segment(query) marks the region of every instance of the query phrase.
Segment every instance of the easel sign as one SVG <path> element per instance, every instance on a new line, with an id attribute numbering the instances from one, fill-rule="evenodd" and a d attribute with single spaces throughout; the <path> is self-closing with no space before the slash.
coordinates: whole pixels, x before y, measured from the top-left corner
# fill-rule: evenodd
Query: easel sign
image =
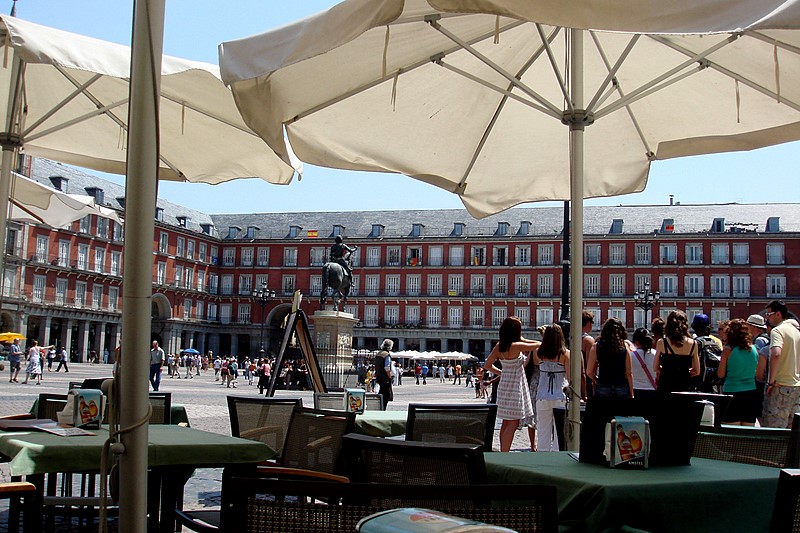
<path id="1" fill-rule="evenodd" d="M 299 347 L 306 364 L 313 391 L 318 392 L 328 392 L 326 387 L 308 325 L 308 319 L 300 307 L 302 296 L 298 290 L 295 294 L 291 313 L 287 317 L 287 321 L 284 335 L 280 350 L 276 358 L 275 364 L 267 393 L 269 397 L 274 396 L 276 378 L 283 365 L 286 351 L 290 344 L 292 337 L 296 336 Z"/>

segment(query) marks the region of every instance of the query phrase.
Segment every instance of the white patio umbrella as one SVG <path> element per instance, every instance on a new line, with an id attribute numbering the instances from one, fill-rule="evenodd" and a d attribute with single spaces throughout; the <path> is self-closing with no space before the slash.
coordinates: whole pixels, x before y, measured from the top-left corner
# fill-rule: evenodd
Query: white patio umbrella
<path id="1" fill-rule="evenodd" d="M 133 46 L 127 47 L 49 28 L 8 17 L 0 17 L 0 42 L 5 44 L 0 73 L 0 106 L 0 141 L 3 151 L 0 179 L 0 228 L 5 228 L 11 171 L 17 150 L 100 171 L 126 174 L 126 231 L 123 272 L 122 351 L 125 358 L 119 386 L 121 401 L 121 425 L 131 429 L 122 435 L 120 528 L 123 533 L 145 531 L 146 508 L 147 425 L 135 425 L 147 416 L 147 381 L 152 289 L 152 246 L 157 178 L 215 183 L 242 177 L 260 177 L 275 183 L 289 183 L 295 170 L 276 156 L 257 149 L 264 145 L 243 123 L 229 90 L 221 83 L 217 68 L 209 64 L 162 56 L 164 0 L 143 0 L 134 2 Z"/>
<path id="2" fill-rule="evenodd" d="M 305 162 L 338 168 L 402 173 L 458 194 L 471 214 L 479 218 L 531 200 L 572 200 L 571 322 L 579 325 L 582 308 L 582 209 L 584 197 L 610 196 L 644 189 L 651 161 L 689 155 L 750 149 L 800 139 L 800 35 L 800 3 L 778 0 L 573 1 L 537 0 L 347 0 L 324 12 L 263 34 L 220 45 L 222 79 L 231 86 L 245 121 L 279 154 L 289 160 L 282 141 L 284 128 L 297 155 Z M 580 329 L 573 328 L 570 343 L 575 354 L 580 348 Z M 580 372 L 577 356 L 572 358 L 571 381 L 577 384 Z M 570 408 L 571 429 L 578 429 L 577 401 Z M 578 431 L 572 431 L 571 447 L 577 446 Z"/>

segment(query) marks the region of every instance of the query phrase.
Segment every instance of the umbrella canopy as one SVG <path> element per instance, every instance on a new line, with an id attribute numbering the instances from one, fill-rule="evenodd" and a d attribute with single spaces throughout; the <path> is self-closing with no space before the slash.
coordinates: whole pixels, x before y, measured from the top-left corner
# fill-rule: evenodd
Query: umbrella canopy
<path id="1" fill-rule="evenodd" d="M 8 343 L 12 342 L 16 339 L 23 339 L 26 337 L 20 333 L 10 332 L 4 332 L 0 334 L 0 343 Z"/>
<path id="2" fill-rule="evenodd" d="M 298 157 L 309 163 L 345 169 L 402 173 L 458 194 L 471 214 L 479 218 L 531 200 L 573 200 L 570 286 L 571 324 L 581 323 L 583 198 L 637 192 L 645 187 L 651 161 L 682 156 L 751 149 L 800 139 L 800 4 L 781 0 L 677 0 L 673 2 L 576 0 L 566 10 L 562 1 L 549 0 L 347 0 L 326 11 L 272 31 L 219 45 L 223 80 L 231 86 L 244 119 L 284 160 L 290 161 L 283 139 L 284 129 Z M 570 445 L 576 447 L 579 428 L 578 401 L 570 406 Z M 571 358 L 570 382 L 580 380 L 580 358 Z M 580 350 L 580 329 L 573 327 L 570 342 L 574 354 Z"/>
<path id="3" fill-rule="evenodd" d="M 189 348 L 181 351 L 181 353 L 185 354 L 198 355 L 200 352 L 197 350 L 193 348 Z"/>

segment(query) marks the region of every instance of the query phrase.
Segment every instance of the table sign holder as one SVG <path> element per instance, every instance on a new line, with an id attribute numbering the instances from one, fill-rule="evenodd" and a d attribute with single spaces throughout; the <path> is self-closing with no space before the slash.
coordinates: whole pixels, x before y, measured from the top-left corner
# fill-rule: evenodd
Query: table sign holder
<path id="1" fill-rule="evenodd" d="M 645 469 L 649 467 L 650 443 L 650 432 L 649 423 L 644 417 L 615 417 L 606 426 L 606 445 L 604 454 L 611 468 Z"/>

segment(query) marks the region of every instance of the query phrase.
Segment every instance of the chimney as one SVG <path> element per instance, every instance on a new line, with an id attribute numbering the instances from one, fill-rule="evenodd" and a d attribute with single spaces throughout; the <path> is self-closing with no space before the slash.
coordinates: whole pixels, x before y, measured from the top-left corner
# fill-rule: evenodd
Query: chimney
<path id="1" fill-rule="evenodd" d="M 675 195 L 671 194 L 669 196 L 669 205 L 672 206 L 674 205 L 674 196 Z"/>

